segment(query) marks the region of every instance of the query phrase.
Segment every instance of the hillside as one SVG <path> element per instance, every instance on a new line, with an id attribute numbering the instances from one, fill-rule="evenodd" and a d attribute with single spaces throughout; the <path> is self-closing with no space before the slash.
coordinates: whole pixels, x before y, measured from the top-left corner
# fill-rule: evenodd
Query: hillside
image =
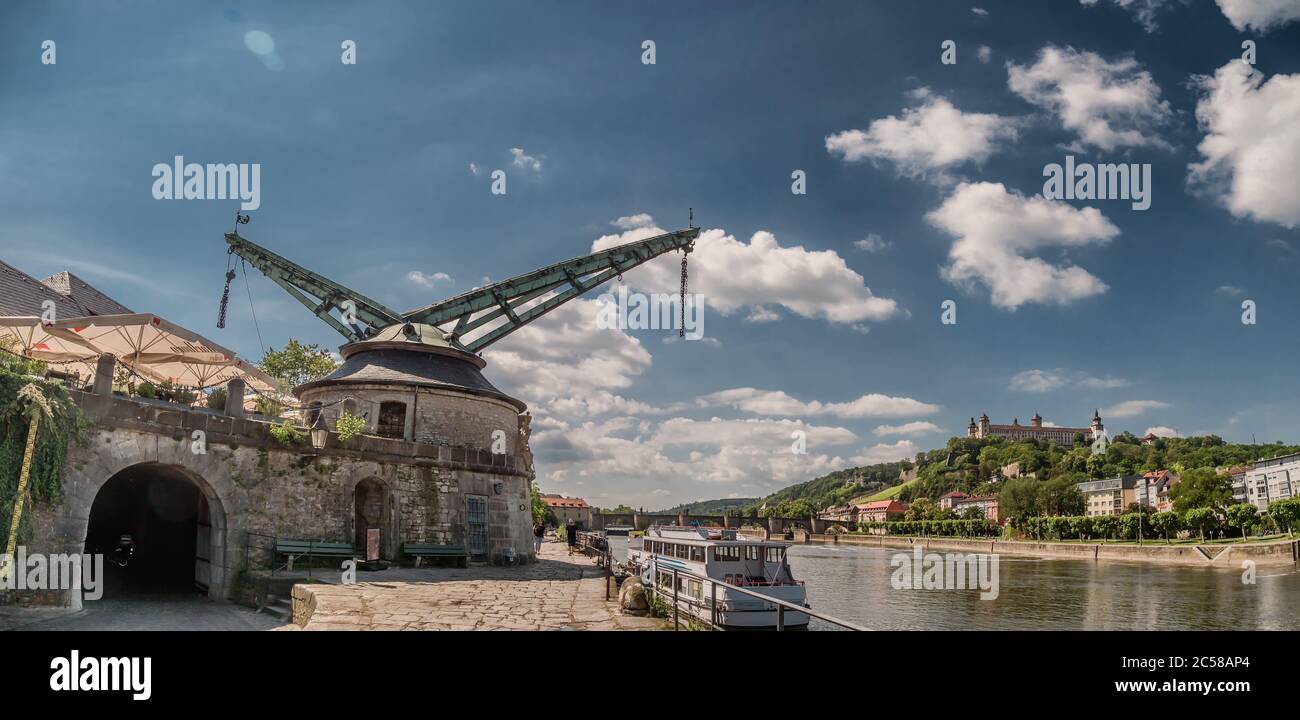
<path id="1" fill-rule="evenodd" d="M 656 514 L 676 514 L 681 513 L 703 515 L 723 515 L 730 511 L 755 503 L 759 498 L 729 498 L 723 499 L 708 500 L 682 504 L 656 512 Z"/>
<path id="2" fill-rule="evenodd" d="M 1141 445 L 1138 438 L 1127 432 L 1113 438 L 1104 455 L 1095 455 L 1087 443 L 1067 447 L 1045 440 L 1011 441 L 1001 438 L 952 437 L 943 448 L 917 454 L 917 462 L 894 462 L 842 470 L 779 490 L 744 507 L 743 512 L 760 512 L 801 517 L 832 505 L 896 498 L 907 503 L 919 498 L 935 500 L 954 489 L 971 494 L 1000 493 L 1001 487 L 996 479 L 1003 466 L 1019 462 L 1022 474 L 1034 473 L 1037 480 L 1063 486 L 1094 479 L 1099 479 L 1163 469 L 1179 473 L 1198 468 L 1212 468 L 1246 465 L 1254 461 L 1300 451 L 1300 446 L 1281 444 L 1233 444 L 1213 435 L 1184 438 L 1162 438 L 1150 445 Z M 900 486 L 899 472 L 916 466 L 917 478 Z M 883 490 L 864 486 L 869 481 L 887 485 Z"/>

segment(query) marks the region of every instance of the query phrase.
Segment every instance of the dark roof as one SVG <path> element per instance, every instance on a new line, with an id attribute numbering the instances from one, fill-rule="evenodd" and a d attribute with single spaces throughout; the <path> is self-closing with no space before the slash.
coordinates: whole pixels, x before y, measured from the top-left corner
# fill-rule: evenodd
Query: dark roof
<path id="1" fill-rule="evenodd" d="M 495 388 L 482 374 L 477 366 L 468 360 L 449 355 L 418 350 L 381 349 L 356 351 L 344 360 L 343 364 L 327 377 L 301 385 L 294 392 L 300 396 L 302 391 L 316 387 L 340 384 L 396 384 L 448 389 L 496 397 L 515 405 L 521 413 L 527 405 Z"/>
<path id="2" fill-rule="evenodd" d="M 0 316 L 42 316 L 44 301 L 53 301 L 59 318 L 111 314 L 128 314 L 132 311 L 74 275 L 65 271 L 42 281 L 36 279 L 0 260 Z"/>
<path id="3" fill-rule="evenodd" d="M 68 298 L 82 311 L 78 315 L 102 315 L 131 314 L 133 311 L 100 291 L 69 271 L 64 271 L 47 278 L 41 282 Z"/>

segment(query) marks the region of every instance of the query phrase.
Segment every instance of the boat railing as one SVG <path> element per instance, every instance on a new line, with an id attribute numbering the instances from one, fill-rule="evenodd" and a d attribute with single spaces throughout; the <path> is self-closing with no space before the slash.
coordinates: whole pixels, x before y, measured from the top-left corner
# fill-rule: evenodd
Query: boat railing
<path id="1" fill-rule="evenodd" d="M 787 612 L 799 612 L 846 630 L 857 631 L 869 631 L 866 627 L 815 611 L 810 608 L 747 589 L 744 587 L 687 571 L 673 569 L 672 602 L 674 631 L 680 629 L 680 617 L 679 608 L 682 601 L 693 596 L 683 597 L 680 592 L 681 578 L 687 578 L 708 584 L 709 589 L 707 606 L 710 612 L 709 623 L 711 631 L 724 629 L 721 623 L 720 613 L 729 612 L 755 612 L 749 611 L 728 610 L 716 600 L 719 586 L 730 591 L 753 597 L 776 607 L 778 632 L 785 630 L 785 618 Z M 668 594 L 654 582 L 653 586 L 655 593 Z M 698 604 L 702 606 L 706 605 L 702 593 Z"/>

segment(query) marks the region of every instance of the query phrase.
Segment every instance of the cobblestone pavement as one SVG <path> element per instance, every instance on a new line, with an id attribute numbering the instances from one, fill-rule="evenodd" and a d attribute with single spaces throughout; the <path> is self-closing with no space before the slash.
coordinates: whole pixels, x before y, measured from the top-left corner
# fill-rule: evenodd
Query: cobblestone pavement
<path id="1" fill-rule="evenodd" d="M 294 615 L 304 613 L 303 592 L 310 592 L 316 607 L 305 627 L 290 625 L 277 629 L 338 630 L 653 630 L 666 628 L 661 620 L 621 615 L 616 600 L 606 601 L 602 573 L 589 558 L 579 555 L 569 557 L 563 543 L 544 543 L 538 562 L 524 567 L 400 568 L 370 573 L 359 571 L 355 585 L 340 585 L 335 581 L 298 586 Z"/>

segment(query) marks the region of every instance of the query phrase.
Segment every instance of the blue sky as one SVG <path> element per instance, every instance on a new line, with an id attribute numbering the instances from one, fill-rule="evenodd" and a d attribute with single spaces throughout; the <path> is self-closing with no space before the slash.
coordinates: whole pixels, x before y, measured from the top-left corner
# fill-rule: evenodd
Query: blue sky
<path id="1" fill-rule="evenodd" d="M 1300 8 L 1242 1 L 699 3 L 695 2 L 5 3 L 0 21 L 0 257 L 39 277 L 68 268 L 135 309 L 156 312 L 255 359 L 261 352 L 241 277 L 234 286 L 228 328 L 214 328 L 235 201 L 155 201 L 150 168 L 180 155 L 195 163 L 260 163 L 261 206 L 241 233 L 401 311 L 599 247 L 685 226 L 689 206 L 705 232 L 692 259 L 692 287 L 706 296 L 706 341 L 673 343 L 675 332 L 596 330 L 594 299 L 573 304 L 488 350 L 488 378 L 531 404 L 539 482 L 545 490 L 655 508 L 693 499 L 756 495 L 854 463 L 905 458 L 963 432 L 970 415 L 1084 425 L 1099 406 L 1111 431 L 1153 429 L 1268 441 L 1300 438 L 1300 335 L 1294 323 L 1300 298 Z M 1152 208 L 1134 212 L 1127 201 L 1043 201 L 1043 167 L 1073 154 L 1079 161 L 1151 164 Z M 249 289 L 267 345 L 292 337 L 337 347 L 340 337 L 255 271 Z M 644 292 L 676 292 L 675 254 L 627 275 L 628 285 Z M 249 51 L 249 32 L 269 34 L 278 63 Z M 507 172 L 507 195 L 490 194 L 490 172 Z M 41 65 L 41 41 L 57 42 L 57 65 Z M 341 41 L 357 42 L 357 64 L 340 63 Z M 942 301 L 957 302 L 957 325 L 940 323 Z M 1240 62 L 1242 40 L 1256 41 L 1255 66 Z M 791 194 L 793 170 L 807 173 L 807 194 Z M 1241 302 L 1256 302 L 1258 324 L 1243 325 Z M 790 452 L 794 430 L 807 433 L 807 455 Z M 642 41 L 656 42 L 656 64 L 642 64 Z M 941 63 L 943 41 L 956 42 L 956 64 Z"/>

